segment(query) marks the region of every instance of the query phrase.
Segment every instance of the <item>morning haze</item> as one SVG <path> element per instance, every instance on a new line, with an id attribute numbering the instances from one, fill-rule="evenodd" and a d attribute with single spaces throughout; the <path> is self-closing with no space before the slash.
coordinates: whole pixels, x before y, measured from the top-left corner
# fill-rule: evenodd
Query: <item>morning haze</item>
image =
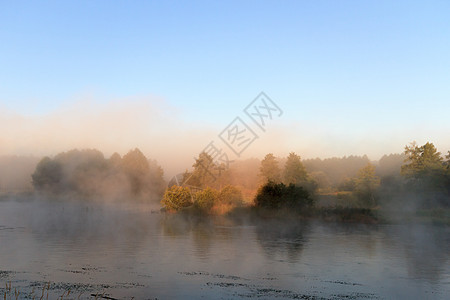
<path id="1" fill-rule="evenodd" d="M 222 2 L 77 1 L 26 3 L 2 2 L 0 10 L 0 298 L 7 299 L 447 299 L 450 292 L 450 118 L 449 3 L 441 1 L 418 2 L 404 1 L 320 1 L 232 1 Z"/>

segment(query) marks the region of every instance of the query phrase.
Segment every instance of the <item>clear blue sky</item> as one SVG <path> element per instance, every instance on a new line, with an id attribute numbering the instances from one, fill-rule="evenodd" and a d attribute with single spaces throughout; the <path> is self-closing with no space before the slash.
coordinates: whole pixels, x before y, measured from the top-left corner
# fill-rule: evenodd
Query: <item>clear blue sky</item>
<path id="1" fill-rule="evenodd" d="M 46 114 L 70 101 L 78 95 L 93 94 L 103 101 L 137 95 L 155 95 L 182 109 L 187 120 L 200 120 L 204 122 L 225 124 L 262 90 L 274 99 L 285 111 L 285 121 L 319 122 L 331 127 L 337 124 L 346 130 L 355 129 L 355 135 L 363 135 L 358 129 L 418 126 L 422 121 L 432 131 L 431 122 L 441 129 L 442 140 L 449 137 L 450 127 L 450 1 L 138 1 L 0 1 L 0 107 L 26 114 Z"/>

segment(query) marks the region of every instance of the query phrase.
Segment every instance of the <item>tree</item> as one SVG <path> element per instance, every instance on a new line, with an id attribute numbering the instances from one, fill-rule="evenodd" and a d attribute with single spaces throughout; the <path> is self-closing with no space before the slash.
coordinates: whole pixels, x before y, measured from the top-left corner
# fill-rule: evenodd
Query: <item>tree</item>
<path id="1" fill-rule="evenodd" d="M 450 170 L 450 152 L 449 150 L 447 156 L 446 154 L 446 159 L 445 164 L 448 170 Z"/>
<path id="2" fill-rule="evenodd" d="M 92 149 L 79 150 L 75 149 L 66 152 L 60 153 L 53 159 L 46 157 L 37 166 L 35 172 L 32 176 L 33 184 L 36 189 L 44 189 L 53 193 L 74 192 L 84 196 L 89 196 L 95 194 L 99 182 L 101 182 L 106 174 L 107 166 L 103 155 L 99 150 Z"/>
<path id="3" fill-rule="evenodd" d="M 128 152 L 122 159 L 122 168 L 123 172 L 127 175 L 130 185 L 132 194 L 136 196 L 148 191 L 148 185 L 150 182 L 150 167 L 147 159 L 143 153 L 137 148 Z"/>
<path id="4" fill-rule="evenodd" d="M 114 153 L 113 153 L 109 159 L 109 163 L 111 167 L 118 168 L 122 163 L 122 159 L 120 155 L 116 152 Z"/>
<path id="5" fill-rule="evenodd" d="M 410 179 L 420 180 L 427 176 L 428 176 L 437 171 L 442 169 L 443 165 L 443 160 L 440 152 L 438 152 L 434 145 L 428 142 L 424 145 L 419 147 L 414 141 L 410 146 L 406 146 L 404 152 L 406 156 L 405 163 L 401 168 L 401 174 Z"/>
<path id="6" fill-rule="evenodd" d="M 281 174 L 277 159 L 275 157 L 272 153 L 268 153 L 265 157 L 261 162 L 260 173 L 266 182 L 275 182 L 277 183 L 281 181 Z"/>
<path id="7" fill-rule="evenodd" d="M 218 198 L 218 191 L 209 187 L 205 189 L 200 191 L 195 194 L 195 206 L 201 210 L 205 212 L 209 212 L 212 208 L 216 202 Z"/>
<path id="8" fill-rule="evenodd" d="M 163 206 L 165 206 L 167 210 L 176 211 L 190 206 L 193 204 L 191 192 L 190 192 L 189 188 L 175 185 L 165 191 L 163 198 L 161 202 Z"/>
<path id="9" fill-rule="evenodd" d="M 358 174 L 355 180 L 355 190 L 359 199 L 366 205 L 373 206 L 377 204 L 376 191 L 380 184 L 380 179 L 375 173 L 375 166 L 370 163 L 368 165 L 358 171 Z"/>
<path id="10" fill-rule="evenodd" d="M 242 192 L 239 188 L 236 187 L 231 185 L 226 186 L 220 190 L 218 197 L 220 203 L 235 206 L 242 206 L 244 202 Z"/>
<path id="11" fill-rule="evenodd" d="M 188 186 L 189 185 L 197 187 L 201 187 L 201 188 L 213 185 L 217 177 L 215 173 L 217 169 L 217 165 L 213 162 L 213 158 L 205 152 L 201 152 L 193 165 L 194 171 L 188 175 L 185 182 Z"/>
<path id="12" fill-rule="evenodd" d="M 308 191 L 302 187 L 291 184 L 287 186 L 282 183 L 269 182 L 264 185 L 260 187 L 254 201 L 256 207 L 271 209 L 275 210 L 283 208 L 296 209 L 301 209 L 307 207 L 313 206 L 313 201 Z"/>
<path id="13" fill-rule="evenodd" d="M 146 157 L 137 149 L 131 151 L 122 158 L 116 153 L 106 160 L 104 156 L 100 151 L 93 149 L 89 149 L 79 150 L 75 149 L 69 151 L 60 153 L 52 159 L 47 157 L 42 160 L 37 166 L 32 176 L 33 184 L 37 190 L 46 190 L 53 193 L 62 193 L 69 194 L 73 193 L 84 198 L 99 197 L 115 198 L 116 197 L 122 198 L 131 196 L 148 197 L 158 195 L 158 202 L 164 192 L 165 186 L 162 169 L 157 164 L 155 160 L 147 161 Z"/>
<path id="14" fill-rule="evenodd" d="M 166 186 L 166 182 L 164 179 L 164 171 L 161 166 L 159 166 L 156 160 L 153 160 L 149 159 L 148 161 L 150 169 L 149 176 L 149 187 L 151 191 L 152 192 L 159 196 L 163 196 Z"/>
<path id="15" fill-rule="evenodd" d="M 58 188 L 63 176 L 63 172 L 61 164 L 58 162 L 54 161 L 48 157 L 44 157 L 38 164 L 35 171 L 32 175 L 32 182 L 35 189 L 40 190 L 46 190 L 55 192 Z"/>
<path id="16" fill-rule="evenodd" d="M 301 161 L 309 173 L 320 171 L 324 172 L 327 176 L 331 185 L 338 185 L 343 179 L 348 178 L 355 177 L 359 169 L 367 165 L 370 161 L 366 155 L 362 156 L 351 156 L 339 158 L 336 157 L 324 159 L 323 160 L 318 158 L 314 159 L 309 159 Z"/>
<path id="17" fill-rule="evenodd" d="M 286 161 L 283 175 L 285 184 L 291 184 L 300 185 L 308 180 L 308 175 L 306 170 L 301 161 L 301 157 L 293 152 L 291 152 L 287 158 L 287 161 Z"/>
<path id="18" fill-rule="evenodd" d="M 317 187 L 320 189 L 325 190 L 330 190 L 331 188 L 331 184 L 328 176 L 325 172 L 321 171 L 315 171 L 317 172 L 312 172 L 310 173 L 310 177 L 317 183 Z"/>
<path id="19" fill-rule="evenodd" d="M 441 155 L 433 144 L 428 142 L 420 147 L 414 142 L 409 146 L 404 147 L 406 156 L 405 163 L 402 167 L 401 173 L 407 180 L 406 184 L 409 191 L 414 192 L 415 196 L 419 195 L 422 201 L 421 205 L 425 207 L 444 206 L 450 206 L 450 176 L 448 167 L 448 162 L 444 161 Z"/>

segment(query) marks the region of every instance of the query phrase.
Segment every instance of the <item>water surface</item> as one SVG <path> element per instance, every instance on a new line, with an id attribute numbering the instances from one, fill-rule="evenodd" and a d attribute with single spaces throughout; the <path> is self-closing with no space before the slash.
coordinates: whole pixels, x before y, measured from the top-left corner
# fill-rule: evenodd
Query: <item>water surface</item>
<path id="1" fill-rule="evenodd" d="M 445 299 L 450 293 L 450 228 L 442 226 L 423 225 L 374 225 L 284 221 L 265 219 L 198 218 L 190 216 L 160 214 L 143 205 L 118 205 L 40 200 L 0 200 L 0 293 L 3 297 L 5 281 L 20 290 L 22 298 L 40 297 L 44 285 L 49 285 L 49 299 L 53 299 L 70 289 L 72 293 L 64 299 L 87 299 L 98 292 L 115 299 L 219 299 L 255 298 L 262 299 Z"/>

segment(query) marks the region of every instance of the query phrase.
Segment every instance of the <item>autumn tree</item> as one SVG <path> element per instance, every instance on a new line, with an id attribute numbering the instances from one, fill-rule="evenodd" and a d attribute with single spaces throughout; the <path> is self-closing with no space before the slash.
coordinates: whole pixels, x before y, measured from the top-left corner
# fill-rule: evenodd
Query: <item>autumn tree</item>
<path id="1" fill-rule="evenodd" d="M 167 210 L 171 211 L 175 211 L 191 206 L 193 203 L 193 199 L 189 188 L 175 185 L 166 190 L 162 199 L 161 203 Z"/>
<path id="2" fill-rule="evenodd" d="M 212 157 L 206 152 L 200 153 L 198 159 L 197 157 L 193 166 L 194 170 L 190 173 L 185 174 L 185 183 L 188 185 L 202 188 L 210 186 L 213 186 L 216 180 L 218 175 L 217 170 L 218 172 L 218 165 L 214 162 Z"/>
<path id="3" fill-rule="evenodd" d="M 276 158 L 272 153 L 268 153 L 265 157 L 261 162 L 260 170 L 260 174 L 266 183 L 267 182 L 272 182 L 279 183 L 281 180 L 281 172 Z"/>
<path id="4" fill-rule="evenodd" d="M 231 185 L 227 185 L 221 189 L 219 194 L 218 197 L 218 201 L 222 204 L 226 204 L 232 206 L 242 206 L 244 203 L 243 195 L 241 190 L 240 189 L 236 187 Z"/>
<path id="5" fill-rule="evenodd" d="M 219 193 L 218 191 L 210 187 L 209 187 L 197 192 L 194 197 L 195 199 L 195 203 L 194 203 L 196 207 L 206 213 L 210 212 L 215 203 L 217 202 Z"/>

